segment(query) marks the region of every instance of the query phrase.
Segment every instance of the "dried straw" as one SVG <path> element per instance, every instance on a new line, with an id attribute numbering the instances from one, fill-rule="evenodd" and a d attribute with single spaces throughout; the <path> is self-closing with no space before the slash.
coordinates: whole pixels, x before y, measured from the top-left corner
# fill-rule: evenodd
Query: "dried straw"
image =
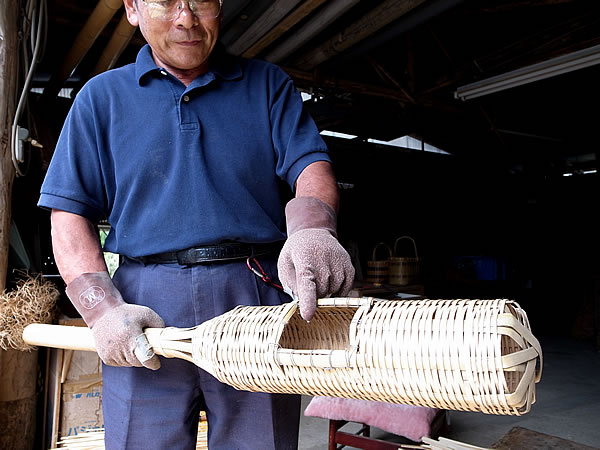
<path id="1" fill-rule="evenodd" d="M 25 274 L 23 278 L 18 281 L 15 289 L 0 294 L 0 347 L 4 350 L 12 349 L 27 351 L 36 348 L 25 343 L 22 337 L 23 329 L 30 323 L 50 323 L 54 317 L 56 302 L 60 294 L 55 285 L 51 282 L 45 280 L 39 275 L 35 277 Z"/>

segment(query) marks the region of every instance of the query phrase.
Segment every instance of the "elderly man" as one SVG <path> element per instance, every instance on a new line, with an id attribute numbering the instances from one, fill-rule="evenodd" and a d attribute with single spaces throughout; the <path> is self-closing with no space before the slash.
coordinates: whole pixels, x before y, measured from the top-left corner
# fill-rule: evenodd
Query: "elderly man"
<path id="1" fill-rule="evenodd" d="M 296 449 L 300 409 L 298 396 L 241 392 L 223 384 L 190 363 L 175 359 L 158 360 L 144 340 L 143 327 L 190 327 L 228 311 L 237 305 L 278 305 L 291 299 L 277 287 L 279 277 L 286 291 L 299 299 L 301 314 L 307 321 L 314 315 L 317 297 L 347 294 L 355 274 L 349 257 L 336 238 L 337 187 L 327 150 L 288 75 L 272 64 L 228 56 L 218 42 L 223 0 L 123 0 L 130 23 L 139 27 L 148 44 L 139 53 L 135 63 L 96 76 L 78 93 L 66 121 L 41 190 L 39 205 L 51 210 L 53 248 L 58 267 L 67 286 L 66 293 L 92 331 L 103 363 L 103 400 L 106 448 L 195 449 L 199 410 L 207 411 L 210 449 Z M 113 279 L 108 275 L 95 224 L 104 218 L 112 225 L 104 249 L 122 255 L 122 262 Z M 258 262 L 273 283 L 266 284 L 247 267 Z M 288 185 L 295 197 L 285 205 L 280 185 Z"/>

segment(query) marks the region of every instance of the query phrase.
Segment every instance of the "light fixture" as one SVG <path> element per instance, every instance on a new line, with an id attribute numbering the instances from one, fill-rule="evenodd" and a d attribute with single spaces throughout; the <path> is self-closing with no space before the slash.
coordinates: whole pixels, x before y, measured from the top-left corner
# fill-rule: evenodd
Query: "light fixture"
<path id="1" fill-rule="evenodd" d="M 476 82 L 460 87 L 455 91 L 454 96 L 456 99 L 467 100 L 497 92 L 551 77 L 588 67 L 596 64 L 600 64 L 600 45 L 596 45 L 588 48 L 564 55 L 539 63 Z"/>
<path id="2" fill-rule="evenodd" d="M 331 131 L 327 130 L 324 130 L 320 132 L 321 135 L 339 138 L 346 139 L 354 139 L 358 137 L 355 135 L 348 134 L 344 133 Z"/>

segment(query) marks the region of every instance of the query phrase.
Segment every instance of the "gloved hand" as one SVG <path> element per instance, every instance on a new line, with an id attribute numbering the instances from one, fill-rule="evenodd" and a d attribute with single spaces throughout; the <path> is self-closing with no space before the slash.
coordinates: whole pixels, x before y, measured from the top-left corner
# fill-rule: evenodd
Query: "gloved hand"
<path id="1" fill-rule="evenodd" d="M 354 279 L 355 271 L 349 255 L 337 240 L 336 228 L 337 220 L 335 211 L 324 202 L 314 197 L 298 197 L 288 202 L 285 209 L 288 237 L 283 247 L 278 260 L 279 277 L 285 289 L 292 292 L 299 300 L 300 314 L 307 321 L 311 320 L 315 312 L 317 299 L 330 296 L 344 296 L 350 291 Z"/>
<path id="2" fill-rule="evenodd" d="M 160 363 L 142 330 L 147 327 L 163 328 L 165 324 L 161 317 L 148 307 L 125 303 L 120 293 L 114 285 L 108 272 L 84 273 L 69 283 L 66 289 L 67 295 L 88 326 L 92 330 L 95 341 L 97 352 L 104 363 L 113 366 L 126 366 L 145 367 L 156 371 L 160 367 Z"/>

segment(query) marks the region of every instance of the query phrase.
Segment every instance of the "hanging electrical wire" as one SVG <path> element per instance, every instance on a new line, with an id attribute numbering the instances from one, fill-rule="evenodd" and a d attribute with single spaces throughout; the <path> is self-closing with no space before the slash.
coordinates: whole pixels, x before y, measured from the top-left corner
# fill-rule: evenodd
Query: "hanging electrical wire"
<path id="1" fill-rule="evenodd" d="M 37 64 L 41 59 L 45 49 L 47 26 L 47 0 L 27 0 L 26 4 L 22 11 L 22 24 L 20 32 L 21 46 L 23 55 L 21 64 L 25 77 L 23 85 L 17 93 L 18 101 L 11 130 L 11 152 L 12 162 L 15 168 L 17 176 L 25 175 L 19 165 L 24 162 L 24 142 L 30 142 L 34 145 L 40 146 L 36 141 L 30 138 L 28 129 L 19 127 L 19 122 L 26 105 L 31 82 L 36 69 Z"/>

